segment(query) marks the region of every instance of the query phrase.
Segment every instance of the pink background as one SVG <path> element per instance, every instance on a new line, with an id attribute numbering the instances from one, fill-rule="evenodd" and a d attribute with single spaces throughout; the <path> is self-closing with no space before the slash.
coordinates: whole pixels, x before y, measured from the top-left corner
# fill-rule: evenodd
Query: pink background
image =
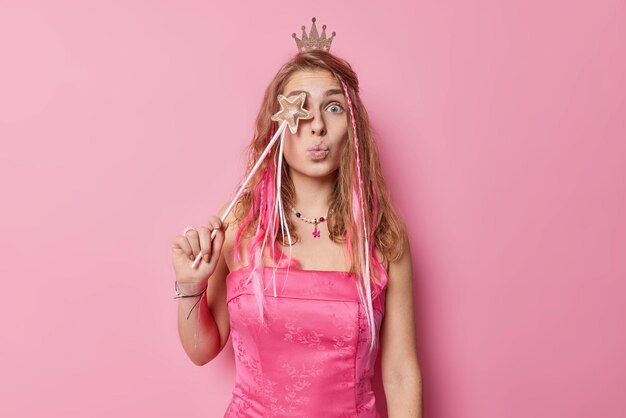
<path id="1" fill-rule="evenodd" d="M 201 225 L 228 200 L 242 174 L 244 145 L 250 140 L 264 88 L 283 62 L 297 51 L 291 35 L 314 16 L 338 33 L 331 50 L 351 62 L 360 77 L 363 97 L 378 134 L 383 163 L 397 208 L 410 227 L 415 269 L 415 294 L 419 356 L 423 371 L 426 418 L 626 417 L 626 339 L 622 323 L 625 312 L 626 245 L 626 3 L 622 1 L 384 1 L 365 8 L 363 1 L 280 2 L 44 1 L 5 0 L 0 3 L 0 140 L 2 322 L 0 417 L 222 417 L 235 379 L 231 345 L 215 360 L 199 369 L 187 358 L 178 339 L 170 251 L 172 239 L 188 224 Z"/>

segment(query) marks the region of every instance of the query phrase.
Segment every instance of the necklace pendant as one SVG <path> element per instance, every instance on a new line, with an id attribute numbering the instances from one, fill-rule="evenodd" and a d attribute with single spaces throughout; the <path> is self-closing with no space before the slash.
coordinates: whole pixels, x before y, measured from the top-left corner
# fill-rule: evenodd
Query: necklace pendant
<path id="1" fill-rule="evenodd" d="M 315 223 L 314 231 L 312 233 L 313 237 L 316 238 L 320 237 L 320 232 L 317 228 L 317 223 Z"/>

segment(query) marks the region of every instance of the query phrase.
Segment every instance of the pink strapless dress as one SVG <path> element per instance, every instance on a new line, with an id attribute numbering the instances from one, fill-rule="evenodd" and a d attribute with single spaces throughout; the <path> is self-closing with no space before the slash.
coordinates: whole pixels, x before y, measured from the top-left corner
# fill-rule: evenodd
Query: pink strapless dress
<path id="1" fill-rule="evenodd" d="M 290 269 L 287 278 L 287 269 L 276 269 L 276 289 L 277 297 L 273 297 L 272 274 L 273 268 L 266 266 L 264 270 L 267 328 L 261 328 L 258 323 L 258 309 L 251 282 L 245 285 L 249 268 L 233 270 L 227 277 L 227 304 L 230 315 L 231 337 L 235 355 L 236 379 L 231 400 L 224 417 L 261 417 L 336 418 L 342 417 L 378 418 L 375 395 L 370 385 L 378 349 L 372 355 L 368 355 L 367 320 L 364 308 L 359 302 L 355 275 L 347 272 Z M 387 277 L 382 284 L 372 287 L 377 339 L 384 311 Z"/>

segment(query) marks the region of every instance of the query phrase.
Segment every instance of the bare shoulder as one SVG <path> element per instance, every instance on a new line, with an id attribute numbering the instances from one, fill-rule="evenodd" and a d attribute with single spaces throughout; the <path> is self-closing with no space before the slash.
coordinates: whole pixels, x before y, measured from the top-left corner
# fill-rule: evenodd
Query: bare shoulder
<path id="1" fill-rule="evenodd" d="M 236 234 L 239 227 L 238 221 L 235 215 L 233 209 L 228 215 L 224 221 L 229 225 L 227 231 L 226 229 L 224 244 L 223 243 L 222 253 L 223 261 L 227 266 L 229 271 L 235 270 L 234 261 L 234 246 Z M 223 205 L 220 209 L 219 213 L 221 214 L 225 212 L 230 202 Z"/>
<path id="2" fill-rule="evenodd" d="M 377 260 L 379 260 L 382 265 L 384 269 L 387 273 L 389 272 L 388 268 L 389 264 L 384 257 L 383 252 L 381 251 L 377 248 L 375 248 L 375 255 Z"/>
<path id="3" fill-rule="evenodd" d="M 407 234 L 405 234 L 403 240 L 402 252 L 400 256 L 397 260 L 390 262 L 387 268 L 389 280 L 401 278 L 405 280 L 412 278 L 412 259 L 411 255 L 410 242 Z"/>
<path id="4" fill-rule="evenodd" d="M 233 210 L 231 210 L 231 211 L 228 215 L 225 220 L 225 222 L 229 224 L 229 228 L 226 232 L 226 238 L 225 242 L 229 240 L 229 238 L 234 238 L 234 236 L 233 232 L 235 229 L 237 220 Z M 228 207 L 229 203 L 226 203 L 220 208 L 219 213 L 220 215 L 225 212 Z"/>

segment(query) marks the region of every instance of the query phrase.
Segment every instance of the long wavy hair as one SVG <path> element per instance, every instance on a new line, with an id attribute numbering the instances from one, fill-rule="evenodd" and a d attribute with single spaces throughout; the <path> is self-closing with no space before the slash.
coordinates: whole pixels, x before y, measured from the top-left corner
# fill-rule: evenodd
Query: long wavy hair
<path id="1" fill-rule="evenodd" d="M 358 78 L 348 62 L 326 51 L 314 50 L 299 53 L 283 65 L 267 87 L 256 121 L 254 137 L 247 150 L 249 172 L 265 149 L 278 128 L 278 123 L 270 120 L 271 116 L 279 111 L 277 94 L 285 94 L 284 89 L 290 78 L 296 71 L 317 70 L 323 69 L 332 73 L 342 87 L 349 106 L 348 119 L 348 140 L 341 156 L 334 189 L 331 197 L 327 224 L 331 241 L 345 244 L 351 261 L 350 271 L 356 274 L 360 300 L 365 307 L 370 331 L 370 349 L 375 349 L 376 339 L 370 285 L 380 285 L 386 282 L 386 273 L 383 263 L 389 263 L 398 259 L 404 250 L 406 228 L 393 208 L 388 188 L 381 170 L 378 152 L 366 109 L 360 99 Z M 238 263 L 242 263 L 241 242 L 244 237 L 250 238 L 246 251 L 252 270 L 249 278 L 257 277 L 254 287 L 259 307 L 260 322 L 264 324 L 264 293 L 262 288 L 263 250 L 265 241 L 270 247 L 270 256 L 276 268 L 295 267 L 300 263 L 294 257 L 285 258 L 282 248 L 298 241 L 293 222 L 288 215 L 283 221 L 288 227 L 290 241 L 285 239 L 284 230 L 280 234 L 275 212 L 277 184 L 280 184 L 280 198 L 284 207 L 292 207 L 295 203 L 295 189 L 289 175 L 289 167 L 278 147 L 274 146 L 239 198 L 234 209 L 237 227 L 234 256 Z M 373 274 L 364 271 L 369 269 L 365 257 L 374 266 Z M 375 250 L 379 251 L 384 260 L 378 260 Z"/>

